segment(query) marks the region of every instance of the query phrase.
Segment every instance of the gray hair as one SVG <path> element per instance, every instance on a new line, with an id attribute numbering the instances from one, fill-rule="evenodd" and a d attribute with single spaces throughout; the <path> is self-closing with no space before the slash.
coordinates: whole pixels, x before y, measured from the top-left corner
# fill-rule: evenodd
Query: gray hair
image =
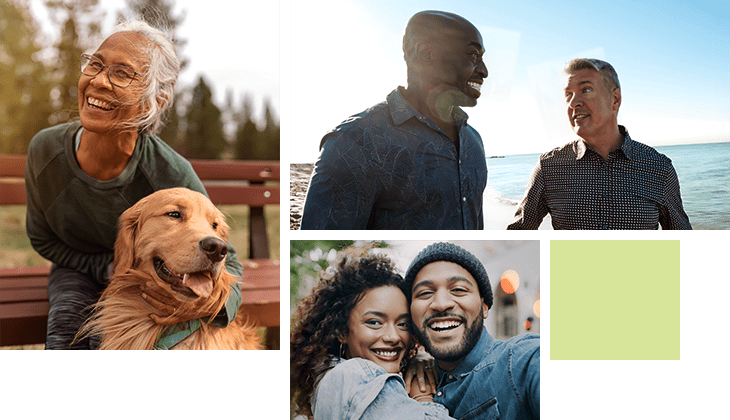
<path id="1" fill-rule="evenodd" d="M 579 70 L 588 69 L 596 70 L 600 74 L 604 84 L 608 91 L 610 92 L 617 88 L 621 89 L 617 73 L 616 72 L 612 65 L 605 61 L 597 59 L 587 58 L 578 58 L 572 60 L 566 64 L 565 71 L 566 74 L 572 74 Z"/>
<path id="2" fill-rule="evenodd" d="M 140 131 L 155 134 L 159 133 L 165 125 L 165 114 L 172 107 L 174 96 L 174 89 L 180 70 L 180 65 L 174 44 L 164 32 L 151 26 L 144 21 L 136 20 L 119 23 L 114 29 L 113 33 L 129 31 L 140 34 L 151 41 L 145 49 L 149 63 L 143 71 L 143 75 L 147 82 L 142 97 L 143 108 L 145 112 L 135 121 L 123 123 L 137 127 Z"/>

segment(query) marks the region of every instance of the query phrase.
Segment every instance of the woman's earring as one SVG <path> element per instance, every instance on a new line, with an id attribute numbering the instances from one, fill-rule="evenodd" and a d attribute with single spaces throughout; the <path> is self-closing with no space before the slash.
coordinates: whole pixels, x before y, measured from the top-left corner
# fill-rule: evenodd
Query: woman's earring
<path id="1" fill-rule="evenodd" d="M 344 343 L 341 342 L 339 356 L 342 360 L 343 359 L 345 358 Z"/>

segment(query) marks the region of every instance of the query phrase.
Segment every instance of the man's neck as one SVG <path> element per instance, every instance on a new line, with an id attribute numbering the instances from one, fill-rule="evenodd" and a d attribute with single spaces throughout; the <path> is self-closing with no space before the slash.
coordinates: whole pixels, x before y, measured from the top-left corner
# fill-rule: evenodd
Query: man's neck
<path id="1" fill-rule="evenodd" d="M 594 151 L 603 157 L 604 160 L 607 159 L 609 153 L 623 145 L 624 137 L 619 130 L 618 125 L 616 125 L 614 130 L 607 134 L 599 137 L 593 137 L 589 139 L 583 138 L 582 140 Z"/>
<path id="2" fill-rule="evenodd" d="M 408 87 L 401 90 L 404 99 L 408 102 L 422 114 L 434 122 L 444 134 L 445 134 L 458 146 L 458 123 L 455 119 L 454 108 L 455 104 L 448 100 L 444 95 L 439 93 L 437 88 L 429 91 L 425 91 L 419 86 L 409 85 Z"/>
<path id="3" fill-rule="evenodd" d="M 449 362 L 441 360 L 437 360 L 438 366 L 440 369 L 446 372 L 450 372 L 454 370 L 464 359 L 465 358 L 462 358 L 457 361 L 453 362 Z"/>

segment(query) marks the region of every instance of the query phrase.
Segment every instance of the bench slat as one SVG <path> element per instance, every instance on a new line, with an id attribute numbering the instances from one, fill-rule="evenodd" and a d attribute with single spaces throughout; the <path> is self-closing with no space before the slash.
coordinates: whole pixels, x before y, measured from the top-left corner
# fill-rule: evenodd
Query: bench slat
<path id="1" fill-rule="evenodd" d="M 251 181 L 269 181 L 274 180 L 278 181 L 280 177 L 280 163 L 277 161 L 241 161 L 219 160 L 207 160 L 191 159 L 189 160 L 200 179 L 217 180 L 238 180 L 245 179 Z"/>
<path id="2" fill-rule="evenodd" d="M 3 303 L 0 306 L 0 318 L 5 319 L 32 317 L 42 316 L 47 317 L 49 309 L 49 305 L 48 301 L 41 301 L 37 302 L 7 303 Z"/>
<path id="3" fill-rule="evenodd" d="M 38 301 L 48 301 L 47 288 L 43 288 L 32 288 L 18 289 L 0 290 L 0 304 L 3 304 L 7 302 L 15 302 Z"/>
<path id="4" fill-rule="evenodd" d="M 279 205 L 279 193 L 280 189 L 278 185 L 252 185 L 246 186 L 232 185 L 228 185 L 218 182 L 214 182 L 204 181 L 203 184 L 212 202 L 217 206 L 223 204 L 240 204 L 244 203 L 251 207 L 260 207 L 266 205 Z"/>
<path id="5" fill-rule="evenodd" d="M 23 178 L 24 174 L 26 159 L 26 155 L 10 155 L 2 154 L 0 157 L 0 177 L 16 177 Z"/>

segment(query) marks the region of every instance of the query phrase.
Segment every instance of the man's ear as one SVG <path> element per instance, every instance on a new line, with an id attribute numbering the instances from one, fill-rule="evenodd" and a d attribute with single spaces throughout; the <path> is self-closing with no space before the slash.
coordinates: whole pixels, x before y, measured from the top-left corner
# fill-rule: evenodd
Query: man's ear
<path id="1" fill-rule="evenodd" d="M 487 304 L 484 301 L 482 302 L 483 306 L 483 318 L 487 320 L 489 308 Z"/>
<path id="2" fill-rule="evenodd" d="M 615 88 L 612 93 L 612 107 L 613 111 L 618 112 L 622 99 L 621 92 L 620 88 Z"/>

